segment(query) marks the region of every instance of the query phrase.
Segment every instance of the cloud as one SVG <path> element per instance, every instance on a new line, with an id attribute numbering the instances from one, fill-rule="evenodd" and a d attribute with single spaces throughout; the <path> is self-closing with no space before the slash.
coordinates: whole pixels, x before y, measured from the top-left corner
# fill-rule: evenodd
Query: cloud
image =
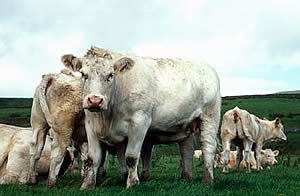
<path id="1" fill-rule="evenodd" d="M 161 1 L 157 0 L 133 1 L 100 1 L 92 0 L 88 2 L 82 0 L 74 1 L 47 0 L 43 1 L 31 0 L 26 1 L 5 0 L 0 8 L 0 67 L 8 73 L 0 79 L 0 96 L 32 96 L 42 74 L 59 71 L 62 67 L 60 60 L 60 56 L 66 53 L 72 53 L 81 56 L 91 44 L 121 52 L 136 53 L 142 56 L 154 56 L 187 58 L 197 62 L 206 61 L 214 66 L 218 72 L 222 82 L 222 94 L 227 95 L 257 93 L 267 93 L 298 88 L 300 77 L 287 77 L 300 70 L 300 30 L 299 11 L 300 3 L 293 1 L 266 0 L 262 1 L 242 1 L 234 0 L 230 1 L 204 0 L 169 0 Z"/>

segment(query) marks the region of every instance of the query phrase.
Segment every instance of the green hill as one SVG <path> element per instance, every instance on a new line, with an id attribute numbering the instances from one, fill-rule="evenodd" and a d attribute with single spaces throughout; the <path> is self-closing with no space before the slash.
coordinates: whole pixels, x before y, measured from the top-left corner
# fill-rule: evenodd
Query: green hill
<path id="1" fill-rule="evenodd" d="M 284 91 L 276 93 L 277 94 L 300 94 L 300 90 L 296 90 L 292 91 Z"/>

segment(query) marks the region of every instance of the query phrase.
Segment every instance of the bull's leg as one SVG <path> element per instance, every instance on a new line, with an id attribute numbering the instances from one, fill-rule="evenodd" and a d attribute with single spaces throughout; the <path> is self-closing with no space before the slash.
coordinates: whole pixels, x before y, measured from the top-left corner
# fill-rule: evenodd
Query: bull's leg
<path id="1" fill-rule="evenodd" d="M 223 153 L 222 151 L 221 156 L 221 160 L 223 163 L 223 173 L 228 173 L 229 169 L 229 165 L 230 153 L 230 145 L 231 141 L 224 138 L 222 138 Z"/>
<path id="2" fill-rule="evenodd" d="M 102 157 L 102 150 L 100 145 L 100 141 L 98 140 L 97 136 L 94 131 L 93 127 L 91 127 L 91 125 L 86 119 L 85 123 L 88 142 L 88 157 L 85 165 L 86 169 L 82 185 L 81 186 L 81 190 L 95 188 L 96 182 L 96 176 Z"/>
<path id="3" fill-rule="evenodd" d="M 250 173 L 251 171 L 251 155 L 252 143 L 247 141 L 246 139 L 244 142 L 243 140 L 244 150 L 244 155 L 247 168 L 247 173 Z"/>
<path id="4" fill-rule="evenodd" d="M 33 133 L 32 140 L 30 144 L 30 156 L 31 154 L 30 161 L 30 165 L 28 178 L 28 182 L 32 184 L 36 184 L 37 180 L 36 178 L 37 176 L 36 168 L 37 164 L 37 161 L 40 159 L 42 151 L 44 147 L 46 139 L 47 131 L 48 133 L 49 128 L 47 124 L 43 124 L 45 125 L 38 126 L 34 128 L 33 129 Z"/>
<path id="5" fill-rule="evenodd" d="M 192 164 L 193 160 L 194 144 L 194 139 L 192 134 L 185 139 L 179 143 L 180 152 L 181 156 L 181 164 L 182 168 L 181 177 L 187 180 L 192 180 Z"/>
<path id="6" fill-rule="evenodd" d="M 212 184 L 214 179 L 213 171 L 214 165 L 214 160 L 217 144 L 216 139 L 217 141 L 217 134 L 219 125 L 220 117 L 221 99 L 219 99 L 212 105 L 210 105 L 204 108 L 204 111 L 202 116 L 201 131 L 201 138 L 203 155 L 204 161 L 203 178 L 203 182 L 206 183 Z"/>
<path id="7" fill-rule="evenodd" d="M 142 168 L 141 179 L 146 180 L 148 180 L 150 176 L 151 160 L 152 151 L 153 145 L 149 140 L 149 142 L 145 140 L 142 147 L 141 154 L 142 163 L 143 167 Z"/>
<path id="8" fill-rule="evenodd" d="M 122 180 L 126 180 L 127 176 L 128 176 L 128 172 L 125 156 L 125 154 L 127 142 L 122 142 L 116 145 L 116 151 L 118 160 L 120 164 L 121 178 Z"/>
<path id="9" fill-rule="evenodd" d="M 72 130 L 66 131 L 67 134 L 65 135 L 59 134 L 55 134 L 51 146 L 51 157 L 49 173 L 48 182 L 48 186 L 51 187 L 55 185 L 56 184 L 59 172 L 64 159 L 67 148 L 67 147 L 71 145 L 71 138 Z M 63 129 L 66 130 L 68 129 Z"/>
<path id="10" fill-rule="evenodd" d="M 236 161 L 237 167 L 238 172 L 240 168 L 240 163 L 242 162 L 243 158 L 243 148 L 237 148 L 237 163 Z"/>
<path id="11" fill-rule="evenodd" d="M 147 131 L 149 129 L 151 122 L 151 118 L 147 116 L 146 116 L 143 111 L 135 113 L 135 114 L 131 123 L 130 124 L 128 138 L 128 142 L 125 154 L 125 156 L 128 168 L 127 188 L 139 183 L 138 173 L 137 171 L 137 167 L 140 155 L 141 148 Z"/>
<path id="12" fill-rule="evenodd" d="M 84 142 L 84 143 L 80 145 L 80 154 L 81 152 L 80 157 L 82 162 L 81 173 L 81 177 L 83 180 L 86 174 L 86 166 L 88 154 L 88 146 L 87 142 Z"/>
<path id="13" fill-rule="evenodd" d="M 106 176 L 106 166 L 105 162 L 107 155 L 107 150 L 103 148 L 102 149 L 102 154 L 100 162 L 100 166 L 98 170 L 98 174 L 97 172 L 98 176 L 97 177 L 101 178 Z"/>

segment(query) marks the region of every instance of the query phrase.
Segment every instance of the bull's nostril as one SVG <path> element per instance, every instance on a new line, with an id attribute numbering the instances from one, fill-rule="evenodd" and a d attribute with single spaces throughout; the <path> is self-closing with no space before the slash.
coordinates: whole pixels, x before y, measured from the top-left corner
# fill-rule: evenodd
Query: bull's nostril
<path id="1" fill-rule="evenodd" d="M 92 101 L 90 97 L 88 97 L 87 101 L 88 105 L 91 105 L 92 103 Z"/>
<path id="2" fill-rule="evenodd" d="M 103 102 L 103 98 L 100 98 L 99 101 L 99 105 Z"/>

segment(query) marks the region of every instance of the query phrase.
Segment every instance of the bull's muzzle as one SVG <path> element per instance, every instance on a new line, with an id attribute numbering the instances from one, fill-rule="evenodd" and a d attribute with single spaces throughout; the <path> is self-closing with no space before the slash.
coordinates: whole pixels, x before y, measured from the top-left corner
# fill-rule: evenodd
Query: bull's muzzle
<path id="1" fill-rule="evenodd" d="M 88 109 L 93 110 L 97 110 L 104 109 L 105 102 L 104 98 L 99 96 L 93 96 L 95 95 L 88 97 L 87 99 L 87 103 Z"/>

